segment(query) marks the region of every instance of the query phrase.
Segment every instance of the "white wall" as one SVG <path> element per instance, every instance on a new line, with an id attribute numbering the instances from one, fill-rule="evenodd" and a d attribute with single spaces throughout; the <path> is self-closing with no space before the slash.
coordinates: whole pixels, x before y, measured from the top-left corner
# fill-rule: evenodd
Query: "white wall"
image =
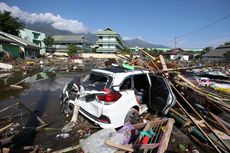
<path id="1" fill-rule="evenodd" d="M 37 40 L 41 41 L 41 46 L 38 47 L 41 47 L 40 54 L 45 54 L 45 45 L 43 41 L 45 38 L 45 33 L 42 33 L 40 32 L 27 29 L 23 29 L 25 30 L 20 30 L 20 34 L 18 35 L 22 36 L 20 37 L 28 41 L 33 43 L 34 36 L 33 31 L 34 33 L 38 33 L 40 34 L 38 38 L 39 39 L 34 39 Z"/>

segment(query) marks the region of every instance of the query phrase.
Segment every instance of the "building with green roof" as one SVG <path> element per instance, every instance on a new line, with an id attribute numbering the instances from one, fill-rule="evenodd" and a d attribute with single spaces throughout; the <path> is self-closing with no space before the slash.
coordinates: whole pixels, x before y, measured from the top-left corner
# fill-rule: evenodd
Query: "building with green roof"
<path id="1" fill-rule="evenodd" d="M 23 58 L 26 57 L 36 57 L 40 56 L 40 47 L 37 46 L 37 45 L 22 38 L 11 34 L 0 31 L 0 49 L 2 54 L 6 53 L 6 52 L 10 54 L 11 56 L 16 58 L 19 57 Z"/>
<path id="2" fill-rule="evenodd" d="M 23 30 L 20 30 L 19 36 L 24 39 L 30 42 L 35 44 L 42 49 L 40 49 L 40 54 L 45 54 L 45 46 L 44 41 L 45 37 L 45 33 L 40 32 L 24 28 Z"/>
<path id="3" fill-rule="evenodd" d="M 107 28 L 104 30 L 96 33 L 98 38 L 97 43 L 96 41 L 96 45 L 99 47 L 96 49 L 96 52 L 101 53 L 114 53 L 119 52 L 124 49 L 124 44 L 122 39 L 119 34 L 115 32 L 110 28 Z"/>
<path id="4" fill-rule="evenodd" d="M 84 36 L 82 35 L 55 35 L 51 37 L 54 39 L 53 46 L 57 52 L 64 52 L 68 51 L 68 45 L 73 44 L 82 49 L 82 51 L 87 52 L 91 51 L 90 50 L 90 42 L 86 40 Z"/>

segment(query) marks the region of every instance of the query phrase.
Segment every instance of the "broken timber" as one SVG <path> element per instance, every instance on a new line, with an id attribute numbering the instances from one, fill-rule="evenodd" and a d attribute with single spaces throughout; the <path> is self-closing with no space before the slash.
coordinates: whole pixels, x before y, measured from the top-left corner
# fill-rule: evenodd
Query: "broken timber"
<path id="1" fill-rule="evenodd" d="M 230 151 L 229 146 L 227 146 L 225 142 L 220 138 L 219 137 L 215 132 L 203 118 L 190 104 L 184 97 L 174 86 L 170 81 L 171 88 L 172 87 L 176 92 L 191 109 L 200 119 L 200 121 L 198 121 L 204 123 L 209 130 L 212 131 L 212 132 L 215 136 L 221 143 L 225 148 L 228 153 Z M 217 151 L 221 153 L 221 151 L 217 146 L 207 135 L 202 129 L 198 123 L 193 118 L 184 108 L 177 100 L 177 103 L 183 111 L 191 120 L 201 132 L 205 137 L 211 144 L 215 149 Z"/>
<path id="2" fill-rule="evenodd" d="M 45 124 L 45 122 L 38 116 L 32 111 L 22 103 L 21 102 L 17 102 L 20 103 L 18 104 L 22 106 L 29 112 L 34 116 L 35 116 L 38 121 L 42 124 Z"/>

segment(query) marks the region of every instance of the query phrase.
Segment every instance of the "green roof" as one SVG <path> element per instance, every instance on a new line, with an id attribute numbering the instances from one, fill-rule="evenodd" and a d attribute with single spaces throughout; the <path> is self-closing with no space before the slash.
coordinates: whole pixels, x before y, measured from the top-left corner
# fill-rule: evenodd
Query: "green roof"
<path id="1" fill-rule="evenodd" d="M 8 38 L 2 35 L 0 35 L 0 42 L 15 42 L 15 41 Z"/>
<path id="2" fill-rule="evenodd" d="M 110 28 L 106 28 L 105 30 L 95 33 L 98 35 L 115 35 L 119 34 L 115 32 Z"/>
<path id="3" fill-rule="evenodd" d="M 0 33 L 2 36 L 3 37 L 7 38 L 9 41 L 9 39 L 14 41 L 15 42 L 16 42 L 24 46 L 28 47 L 35 48 L 39 49 L 41 47 L 39 47 L 35 44 L 24 39 L 20 37 L 7 33 L 0 31 Z"/>
<path id="4" fill-rule="evenodd" d="M 54 43 L 78 43 L 80 42 L 89 43 L 87 40 L 86 41 L 83 35 L 55 35 L 51 37 L 54 39 Z"/>

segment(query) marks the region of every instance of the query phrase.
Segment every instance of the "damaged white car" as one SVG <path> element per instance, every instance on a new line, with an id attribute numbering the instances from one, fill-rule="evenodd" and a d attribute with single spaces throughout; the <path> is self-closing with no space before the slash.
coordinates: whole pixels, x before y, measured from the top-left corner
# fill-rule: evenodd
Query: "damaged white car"
<path id="1" fill-rule="evenodd" d="M 134 124 L 137 119 L 139 115 L 148 110 L 153 110 L 166 114 L 172 106 L 176 104 L 176 99 L 166 79 L 162 77 L 153 74 L 148 71 L 144 70 L 128 70 L 121 68 L 116 68 L 112 68 L 92 69 L 89 75 L 84 78 L 82 82 L 80 82 L 80 79 L 74 80 L 70 83 L 67 83 L 63 90 L 61 97 L 61 104 L 63 112 L 67 114 L 69 113 L 74 116 L 72 119 L 76 117 L 74 110 L 74 108 L 78 107 L 80 113 L 90 120 L 94 122 L 103 128 L 116 128 L 121 126 L 125 123 L 129 121 Z"/>

